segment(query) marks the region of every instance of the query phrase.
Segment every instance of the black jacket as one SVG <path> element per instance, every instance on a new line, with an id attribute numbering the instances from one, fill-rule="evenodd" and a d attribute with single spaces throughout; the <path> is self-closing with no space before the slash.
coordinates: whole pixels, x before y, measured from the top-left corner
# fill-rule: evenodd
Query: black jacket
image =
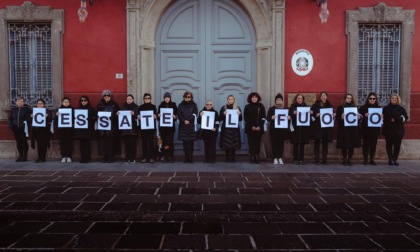
<path id="1" fill-rule="evenodd" d="M 264 105 L 261 103 L 251 103 L 246 105 L 244 109 L 245 129 L 245 133 L 249 134 L 251 134 L 249 133 L 262 135 L 264 132 L 264 125 L 265 121 L 264 120 L 266 116 L 265 109 Z M 252 131 L 252 127 L 260 127 L 260 131 Z"/>
<path id="2" fill-rule="evenodd" d="M 336 147 L 339 148 L 343 149 L 350 148 L 357 148 L 361 147 L 360 133 L 359 126 L 355 126 L 345 127 L 344 124 L 344 119 L 342 119 L 342 115 L 344 112 L 344 107 L 356 107 L 354 103 L 347 104 L 347 102 L 344 106 L 340 105 L 337 109 L 336 116 L 336 120 L 338 124 L 337 138 Z"/>
<path id="3" fill-rule="evenodd" d="M 405 132 L 404 127 L 404 122 L 409 119 L 406 111 L 402 106 L 389 104 L 389 105 L 385 106 L 383 110 L 384 120 L 383 131 L 383 135 L 386 137 L 394 137 L 403 138 Z"/>
<path id="4" fill-rule="evenodd" d="M 100 112 L 111 112 L 111 130 L 99 130 L 99 133 L 101 136 L 106 135 L 113 135 L 117 134 L 118 126 L 118 118 L 117 113 L 120 109 L 117 103 L 112 99 L 107 103 L 106 103 L 104 99 L 101 99 L 97 107 L 97 111 Z"/>
<path id="5" fill-rule="evenodd" d="M 129 104 L 125 102 L 122 106 L 121 110 L 128 110 L 134 112 L 134 115 L 132 115 L 132 122 L 131 129 L 127 130 L 121 130 L 121 135 L 125 135 L 134 136 L 138 135 L 139 129 L 138 125 L 137 124 L 137 120 L 139 113 L 137 104 L 133 102 L 130 104 Z"/>
<path id="6" fill-rule="evenodd" d="M 157 110 L 155 105 L 151 103 L 145 103 L 141 105 L 140 105 L 138 109 L 140 111 L 148 111 L 152 110 L 154 115 L 156 116 L 157 114 Z M 141 124 L 140 127 L 140 131 L 145 131 L 150 132 L 155 130 L 156 128 L 156 121 L 154 124 L 155 128 L 153 129 L 141 129 Z M 154 119 L 153 119 L 154 121 L 156 120 Z"/>
<path id="7" fill-rule="evenodd" d="M 32 114 L 30 107 L 27 105 L 25 103 L 23 107 L 13 107 L 10 112 L 8 119 L 8 122 L 9 128 L 24 128 L 24 124 L 25 120 L 28 124 L 28 128 L 31 121 L 30 118 L 31 112 Z"/>
<path id="8" fill-rule="evenodd" d="M 289 115 L 291 118 L 292 124 L 294 129 L 295 130 L 291 132 L 291 142 L 294 144 L 306 144 L 309 142 L 310 128 L 311 127 L 305 126 L 297 126 L 297 114 L 294 114 L 294 111 L 297 111 L 297 107 L 307 107 L 306 103 L 303 102 L 302 104 L 293 103 L 289 109 Z"/>
<path id="9" fill-rule="evenodd" d="M 368 136 L 379 136 L 380 134 L 380 127 L 368 127 L 368 117 L 365 116 L 366 113 L 368 113 L 369 108 L 379 108 L 379 105 L 377 104 L 366 104 L 359 108 L 359 112 L 362 116 L 361 131 L 361 135 Z"/>
<path id="10" fill-rule="evenodd" d="M 312 121 L 311 119 L 311 135 L 312 139 L 322 139 L 322 138 L 324 134 L 328 136 L 328 142 L 332 142 L 333 140 L 333 127 L 321 128 L 321 116 L 317 117 L 316 114 L 320 113 L 321 108 L 332 108 L 334 107 L 327 101 L 327 103 L 322 107 L 322 103 L 318 100 L 311 106 L 311 110 L 314 113 L 310 116 L 316 120 Z"/>
<path id="11" fill-rule="evenodd" d="M 217 136 L 220 123 L 219 118 L 218 112 L 213 108 L 210 110 L 208 110 L 204 107 L 199 113 L 199 115 L 197 121 L 198 124 L 201 124 L 202 119 L 201 112 L 206 111 L 210 112 L 214 112 L 215 114 L 215 118 L 214 127 L 216 130 L 214 131 L 205 129 L 201 129 L 202 131 L 202 135 L 203 137 L 208 136 Z"/>
<path id="12" fill-rule="evenodd" d="M 196 103 L 192 101 L 188 102 L 184 101 L 179 104 L 178 109 L 179 128 L 178 137 L 179 140 L 189 141 L 197 139 L 197 135 L 195 131 L 195 126 L 194 121 L 195 117 L 193 115 L 194 113 L 197 117 L 198 115 L 198 111 Z M 185 120 L 189 121 L 189 124 L 187 125 L 183 122 L 187 121 Z"/>
<path id="13" fill-rule="evenodd" d="M 161 114 L 161 109 L 164 108 L 171 108 L 173 109 L 173 113 L 176 117 L 178 114 L 178 110 L 177 106 L 175 102 L 171 102 L 167 103 L 164 101 L 162 101 L 158 108 L 158 114 Z M 162 132 L 162 131 L 175 132 L 175 118 L 174 120 L 173 127 L 159 127 L 159 131 Z"/>
<path id="14" fill-rule="evenodd" d="M 272 141 L 281 140 L 287 139 L 286 138 L 289 132 L 289 128 L 275 128 L 274 121 L 275 120 L 271 117 L 275 115 L 275 110 L 278 109 L 289 109 L 287 108 L 280 108 L 275 106 L 271 106 L 273 107 L 270 107 L 267 113 L 267 120 L 270 124 L 270 136 L 272 139 Z M 287 122 L 289 123 L 288 119 Z"/>
<path id="15" fill-rule="evenodd" d="M 75 128 L 74 131 L 74 136 L 73 134 L 74 139 L 93 140 L 97 138 L 97 133 L 95 130 L 95 122 L 97 119 L 97 114 L 94 108 L 89 104 L 85 106 L 80 105 L 78 109 L 83 109 L 88 110 L 88 127 L 87 129 Z"/>

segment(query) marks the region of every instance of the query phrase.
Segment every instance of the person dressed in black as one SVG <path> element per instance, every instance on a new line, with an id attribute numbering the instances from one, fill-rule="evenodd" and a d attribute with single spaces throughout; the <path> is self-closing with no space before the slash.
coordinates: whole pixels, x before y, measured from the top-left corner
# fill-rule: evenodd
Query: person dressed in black
<path id="1" fill-rule="evenodd" d="M 313 120 L 311 120 L 311 134 L 314 141 L 314 149 L 315 163 L 320 165 L 320 146 L 322 142 L 322 164 L 327 164 L 328 148 L 328 144 L 333 141 L 333 127 L 329 127 L 321 128 L 320 111 L 324 108 L 334 108 L 331 104 L 328 99 L 328 95 L 324 90 L 320 94 L 319 99 L 311 106 L 312 116 Z"/>
<path id="2" fill-rule="evenodd" d="M 46 112 L 46 126 L 44 127 L 34 127 L 32 124 L 31 131 L 31 148 L 35 149 L 35 143 L 37 146 L 38 158 L 34 161 L 37 163 L 41 163 L 46 161 L 46 156 L 48 147 L 50 147 L 51 127 L 52 117 L 51 113 L 49 113 L 47 109 Z M 45 103 L 44 99 L 40 98 L 37 101 L 37 108 L 45 108 Z M 30 116 L 33 117 L 33 115 Z"/>
<path id="3" fill-rule="evenodd" d="M 250 157 L 250 164 L 254 163 L 258 164 L 259 162 L 260 147 L 262 135 L 264 134 L 264 126 L 266 114 L 264 105 L 261 102 L 261 96 L 257 92 L 253 92 L 248 95 L 247 100 L 248 104 L 245 106 L 244 110 L 245 128 L 245 132 L 247 135 Z"/>
<path id="4" fill-rule="evenodd" d="M 97 115 L 95 109 L 92 107 L 88 96 L 84 95 L 79 98 L 79 105 L 78 110 L 87 110 L 87 120 L 88 128 L 74 128 L 74 139 L 78 139 L 80 142 L 80 149 L 79 147 L 80 155 L 80 163 L 88 163 L 91 159 L 91 141 L 97 139 L 97 134 L 95 130 L 95 122 L 97 119 Z"/>
<path id="5" fill-rule="evenodd" d="M 274 106 L 270 107 L 267 114 L 267 121 L 270 122 L 270 136 L 272 151 L 273 160 L 273 164 L 278 165 L 276 164 L 284 165 L 283 157 L 284 149 L 284 145 L 286 137 L 289 132 L 289 128 L 275 128 L 274 122 L 275 118 L 275 109 L 285 109 L 283 101 L 283 97 L 279 92 L 275 98 L 275 102 Z M 290 120 L 290 117 L 287 118 Z"/>
<path id="6" fill-rule="evenodd" d="M 28 142 L 27 136 L 29 129 L 31 110 L 29 106 L 25 102 L 24 97 L 18 97 L 16 101 L 16 107 L 12 107 L 8 119 L 8 127 L 12 130 L 16 143 L 19 155 L 15 162 L 23 162 L 27 161 L 27 155 L 29 147 Z"/>
<path id="7" fill-rule="evenodd" d="M 175 122 L 172 127 L 163 127 L 159 124 L 159 129 L 160 137 L 162 141 L 162 148 L 163 162 L 174 162 L 174 140 L 175 126 Z M 161 115 L 161 109 L 164 108 L 169 108 L 173 109 L 173 118 L 174 122 L 177 118 L 178 110 L 176 103 L 171 101 L 171 95 L 168 91 L 164 95 L 163 99 L 164 99 L 159 106 L 158 111 L 158 117 L 162 116 Z"/>
<path id="8" fill-rule="evenodd" d="M 115 160 L 115 154 L 117 150 L 118 131 L 118 120 L 117 113 L 120 109 L 117 103 L 113 99 L 111 90 L 104 90 L 102 93 L 102 98 L 99 102 L 97 109 L 98 112 L 111 112 L 111 118 L 110 116 L 111 126 L 111 130 L 99 130 L 99 134 L 98 149 L 99 154 L 103 156 L 103 163 L 113 163 Z"/>
<path id="9" fill-rule="evenodd" d="M 403 136 L 404 138 L 404 123 L 408 120 L 408 116 L 406 110 L 401 105 L 401 100 L 398 94 L 393 93 L 390 97 L 390 103 L 384 107 L 383 112 L 384 119 L 383 132 L 384 137 L 385 135 L 386 146 L 387 156 L 388 154 L 389 165 L 394 165 L 399 166 L 398 159 Z"/>
<path id="10" fill-rule="evenodd" d="M 154 155 L 155 147 L 155 127 L 152 129 L 143 129 L 142 125 L 140 125 L 140 131 L 142 143 L 142 150 L 143 156 L 141 162 L 143 163 L 147 162 L 154 163 L 155 153 Z M 153 111 L 153 117 L 151 120 L 155 121 L 157 117 L 157 110 L 155 105 L 151 103 L 151 96 L 148 92 L 143 95 L 143 104 L 139 106 L 139 111 L 149 111 Z"/>
<path id="11" fill-rule="evenodd" d="M 241 149 L 241 141 L 240 124 L 235 128 L 227 128 L 226 126 L 228 122 L 226 120 L 227 109 L 236 110 L 239 116 L 239 122 L 243 121 L 242 120 L 242 113 L 240 107 L 236 103 L 235 98 L 232 94 L 227 97 L 227 104 L 220 109 L 219 120 L 223 122 L 221 130 L 220 145 L 221 149 L 225 150 L 226 158 L 226 162 L 235 162 L 236 149 L 237 150 Z"/>
<path id="12" fill-rule="evenodd" d="M 342 150 L 343 165 L 350 166 L 352 165 L 351 160 L 354 152 L 354 148 L 359 148 L 361 145 L 359 129 L 359 126 L 349 126 L 345 127 L 345 117 L 344 108 L 349 107 L 357 107 L 357 105 L 353 95 L 351 94 L 346 94 L 342 103 L 337 109 L 336 116 L 336 120 L 338 124 L 338 131 L 336 147 Z M 359 113 L 357 120 L 361 120 L 361 117 Z"/>
<path id="13" fill-rule="evenodd" d="M 60 149 L 62 159 L 61 162 L 63 163 L 67 162 L 70 163 L 72 162 L 73 142 L 73 127 L 65 127 L 67 128 L 61 127 L 63 128 L 58 128 L 58 130 Z M 65 96 L 62 100 L 62 105 L 58 108 L 63 109 L 72 109 L 70 98 L 66 97 Z M 56 113 L 57 119 L 59 118 L 60 114 L 61 113 L 57 111 Z"/>
<path id="14" fill-rule="evenodd" d="M 125 159 L 127 164 L 128 163 L 133 163 L 137 162 L 135 161 L 137 150 L 137 143 L 138 129 L 136 121 L 137 121 L 138 117 L 138 107 L 136 103 L 134 101 L 134 96 L 130 94 L 126 96 L 126 101 L 122 106 L 121 110 L 129 110 L 131 113 L 132 120 L 131 129 L 125 130 L 121 130 L 121 134 L 124 140 L 126 157 Z M 119 112 L 117 112 L 117 115 L 119 115 Z"/>
<path id="15" fill-rule="evenodd" d="M 369 108 L 379 108 L 379 105 L 377 95 L 375 92 L 370 92 L 367 97 L 366 102 L 363 106 L 359 108 L 359 114 L 361 114 L 362 118 L 361 128 L 361 132 L 363 143 L 362 147 L 363 151 L 364 165 L 372 164 L 370 165 L 376 165 L 374 159 L 376 151 L 377 141 L 380 134 L 380 127 L 368 127 Z M 368 162 L 368 157 L 370 158 Z"/>
<path id="16" fill-rule="evenodd" d="M 215 163 L 216 159 L 216 144 L 219 125 L 219 118 L 218 113 L 213 107 L 213 102 L 209 100 L 210 101 L 207 101 L 204 108 L 200 111 L 198 119 L 198 123 L 201 124 L 203 115 L 204 115 L 204 111 L 209 112 L 213 112 L 215 117 L 214 121 L 214 125 L 212 129 L 201 129 L 202 138 L 204 143 L 204 147 L 205 157 L 204 163 Z"/>
<path id="17" fill-rule="evenodd" d="M 304 165 L 304 146 L 309 143 L 310 127 L 304 126 L 297 126 L 297 114 L 298 116 L 297 109 L 299 107 L 307 107 L 306 103 L 304 102 L 305 98 L 302 94 L 297 94 L 294 98 L 293 102 L 289 110 L 289 115 L 291 118 L 292 124 L 291 141 L 293 144 L 293 164 L 298 165 L 296 164 Z"/>
<path id="18" fill-rule="evenodd" d="M 183 101 L 179 104 L 178 109 L 179 128 L 178 137 L 179 140 L 183 141 L 184 157 L 184 163 L 193 163 L 194 142 L 197 138 L 197 133 L 195 130 L 195 119 L 198 113 L 197 105 L 193 100 L 193 94 L 190 92 L 185 92 L 183 96 Z"/>

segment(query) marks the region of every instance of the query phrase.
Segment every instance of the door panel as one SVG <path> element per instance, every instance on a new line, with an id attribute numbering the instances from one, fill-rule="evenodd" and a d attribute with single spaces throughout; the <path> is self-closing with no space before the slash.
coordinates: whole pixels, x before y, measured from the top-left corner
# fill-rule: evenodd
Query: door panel
<path id="1" fill-rule="evenodd" d="M 239 106 L 243 109 L 246 103 L 246 97 L 255 87 L 255 33 L 247 15 L 235 2 L 226 0 L 179 0 L 169 7 L 162 17 L 156 34 L 156 94 L 160 99 L 166 91 L 172 93 L 172 100 L 178 104 L 182 101 L 182 96 L 185 91 L 191 91 L 194 95 L 194 99 L 198 106 L 201 111 L 206 100 L 213 100 L 215 109 L 219 111 L 226 103 L 227 95 L 234 95 Z M 248 152 L 244 134 L 242 134 L 242 153 Z M 199 141 L 195 148 L 201 150 L 203 142 Z M 179 142 L 176 147 L 182 148 Z"/>

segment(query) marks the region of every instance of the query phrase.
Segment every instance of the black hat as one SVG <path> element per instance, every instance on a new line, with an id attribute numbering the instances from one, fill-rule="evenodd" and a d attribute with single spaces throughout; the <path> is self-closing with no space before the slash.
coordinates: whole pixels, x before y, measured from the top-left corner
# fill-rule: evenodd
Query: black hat
<path id="1" fill-rule="evenodd" d="M 275 97 L 275 101 L 276 100 L 279 98 L 281 98 L 283 101 L 283 97 L 282 94 L 278 93 Z"/>
<path id="2" fill-rule="evenodd" d="M 163 97 L 164 99 L 168 97 L 169 98 L 171 99 L 171 94 L 169 92 L 165 92 Z"/>

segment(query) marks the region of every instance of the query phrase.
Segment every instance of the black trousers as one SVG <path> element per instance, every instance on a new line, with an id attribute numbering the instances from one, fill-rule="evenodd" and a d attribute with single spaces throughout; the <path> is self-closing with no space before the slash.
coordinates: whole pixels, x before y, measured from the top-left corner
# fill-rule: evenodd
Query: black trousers
<path id="1" fill-rule="evenodd" d="M 205 155 L 205 161 L 208 162 L 214 162 L 216 159 L 216 145 L 217 135 L 213 134 L 209 135 L 205 135 L 203 134 L 204 149 Z"/>
<path id="2" fill-rule="evenodd" d="M 343 160 L 350 160 L 352 157 L 354 152 L 354 148 L 343 148 L 342 151 Z"/>
<path id="3" fill-rule="evenodd" d="M 315 139 L 314 144 L 314 152 L 315 160 L 318 161 L 319 161 L 320 157 L 320 148 L 322 143 L 322 158 L 325 163 L 328 153 L 328 136 L 327 134 L 323 134 L 322 137 L 322 139 Z"/>
<path id="4" fill-rule="evenodd" d="M 162 151 L 164 156 L 173 156 L 174 154 L 174 132 L 161 131 L 160 134 L 161 134 L 162 144 Z"/>
<path id="5" fill-rule="evenodd" d="M 89 162 L 91 159 L 91 140 L 87 139 L 81 139 L 80 142 L 80 152 L 81 162 Z"/>
<path id="6" fill-rule="evenodd" d="M 72 157 L 73 147 L 73 136 L 70 134 L 61 133 L 59 138 L 60 148 L 60 152 L 62 157 Z"/>
<path id="7" fill-rule="evenodd" d="M 141 131 L 142 145 L 142 158 L 147 160 L 148 161 L 155 158 L 154 151 L 155 151 L 154 144 L 155 146 L 154 140 L 155 142 L 154 135 L 155 137 L 154 131 L 146 132 L 148 131 Z"/>
<path id="8" fill-rule="evenodd" d="M 368 160 L 368 156 L 370 156 L 370 160 L 373 161 L 375 156 L 378 137 L 379 136 L 373 135 L 374 136 L 368 135 L 363 135 L 363 145 L 362 147 L 364 160 L 366 161 Z"/>
<path id="9" fill-rule="evenodd" d="M 293 143 L 293 161 L 304 161 L 304 150 L 305 144 L 300 143 L 300 144 Z"/>
<path id="10" fill-rule="evenodd" d="M 116 144 L 116 136 L 112 135 L 104 135 L 100 137 L 100 139 L 99 144 L 103 144 L 102 145 L 101 147 L 104 160 L 105 161 L 114 161 L 115 152 Z"/>
<path id="11" fill-rule="evenodd" d="M 137 149 L 137 144 L 136 146 L 137 138 L 138 137 L 131 135 L 133 136 L 127 136 L 129 135 L 125 136 L 124 135 L 125 150 L 126 156 L 126 160 L 129 161 L 134 161 L 136 157 Z"/>
<path id="12" fill-rule="evenodd" d="M 184 158 L 185 158 L 184 161 L 188 162 L 192 162 L 193 160 L 194 142 L 195 141 L 191 141 L 193 140 L 187 141 L 183 140 Z"/>
<path id="13" fill-rule="evenodd" d="M 402 138 L 398 137 L 387 137 L 385 138 L 386 142 L 386 152 L 387 150 L 388 159 L 391 160 L 397 161 L 398 159 L 399 154 L 402 141 Z"/>
<path id="14" fill-rule="evenodd" d="M 247 133 L 248 144 L 249 148 L 249 152 L 251 156 L 258 156 L 260 153 L 260 146 L 262 135 L 260 134 Z"/>
<path id="15" fill-rule="evenodd" d="M 284 148 L 284 139 L 273 139 L 272 137 L 271 141 L 272 153 L 273 158 L 278 158 L 276 159 L 283 158 Z"/>
<path id="16" fill-rule="evenodd" d="M 21 128 L 16 128 L 18 127 L 14 128 L 13 127 L 13 132 L 15 140 L 16 140 L 16 144 L 19 154 L 19 156 L 22 156 L 27 155 L 27 154 L 29 147 L 27 139 L 26 134 L 23 127 Z"/>
<path id="17" fill-rule="evenodd" d="M 37 143 L 38 160 L 44 161 L 46 160 L 46 156 L 48 147 L 48 143 L 49 139 L 40 139 L 36 141 Z"/>

